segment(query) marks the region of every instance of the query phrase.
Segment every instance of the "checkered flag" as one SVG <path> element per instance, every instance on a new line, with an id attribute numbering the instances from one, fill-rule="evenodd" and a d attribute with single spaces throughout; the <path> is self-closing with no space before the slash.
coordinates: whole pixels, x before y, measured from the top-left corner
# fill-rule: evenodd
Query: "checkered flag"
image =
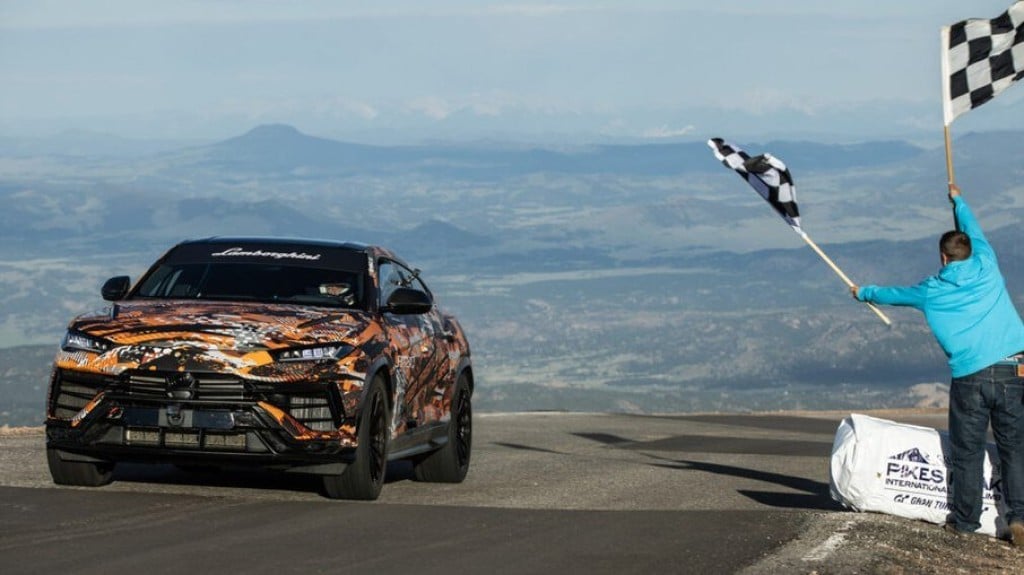
<path id="1" fill-rule="evenodd" d="M 739 148 L 726 142 L 720 138 L 713 138 L 707 142 L 713 151 L 716 158 L 750 184 L 825 262 L 851 289 L 855 285 L 846 275 L 811 239 L 801 228 L 798 209 L 795 199 L 795 187 L 788 169 L 782 161 L 768 154 L 764 154 L 752 157 Z M 892 325 L 889 319 L 875 304 L 867 303 L 868 307 L 887 325 Z"/>
<path id="2" fill-rule="evenodd" d="M 795 231 L 803 235 L 799 219 L 799 213 L 795 198 L 795 188 L 789 170 L 782 161 L 768 154 L 751 157 L 741 149 L 718 138 L 713 138 L 707 142 L 716 156 L 725 166 L 734 170 L 758 192 Z"/>
<path id="3" fill-rule="evenodd" d="M 1004 13 L 992 20 L 980 19 L 968 19 L 942 29 L 943 55 L 943 89 L 944 121 L 947 126 L 958 116 L 987 102 L 1010 85 L 1024 76 L 1024 0 L 1018 0 Z"/>

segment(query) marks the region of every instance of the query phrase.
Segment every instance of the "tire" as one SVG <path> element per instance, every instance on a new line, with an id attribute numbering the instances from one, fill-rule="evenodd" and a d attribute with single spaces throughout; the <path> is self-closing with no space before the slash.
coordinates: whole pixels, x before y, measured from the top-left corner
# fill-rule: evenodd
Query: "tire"
<path id="1" fill-rule="evenodd" d="M 372 381 L 361 410 L 357 426 L 357 443 L 355 459 L 341 474 L 323 476 L 324 489 L 328 497 L 335 499 L 366 500 L 377 500 L 384 482 L 387 465 L 387 452 L 390 434 L 388 402 L 385 393 L 384 377 L 378 375 Z"/>
<path id="2" fill-rule="evenodd" d="M 466 375 L 460 375 L 453 394 L 451 416 L 448 428 L 448 440 L 444 446 L 414 462 L 414 476 L 417 481 L 445 483 L 461 483 L 465 478 L 469 470 L 472 442 L 472 413 L 471 392 Z"/>
<path id="3" fill-rule="evenodd" d="M 100 463 L 62 460 L 57 449 L 47 448 L 47 461 L 54 484 L 62 485 L 96 487 L 109 484 L 112 480 L 114 466 L 113 462 Z"/>

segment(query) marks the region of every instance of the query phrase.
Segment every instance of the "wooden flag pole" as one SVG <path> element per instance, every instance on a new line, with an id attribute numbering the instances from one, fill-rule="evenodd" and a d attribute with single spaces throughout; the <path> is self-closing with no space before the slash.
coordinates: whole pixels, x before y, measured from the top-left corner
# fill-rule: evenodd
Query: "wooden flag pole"
<path id="1" fill-rule="evenodd" d="M 944 131 L 945 151 L 948 183 L 951 184 L 955 183 L 954 174 L 952 155 L 952 148 L 949 124 L 944 125 Z"/>
<path id="2" fill-rule="evenodd" d="M 947 179 L 949 184 L 955 184 L 952 154 L 952 148 L 949 124 L 944 124 L 944 134 L 945 150 L 947 173 Z M 956 218 L 955 206 L 954 205 L 953 212 L 954 227 L 959 231 L 959 224 Z"/>
<path id="3" fill-rule="evenodd" d="M 854 287 L 854 284 L 842 271 L 811 239 L 806 233 L 801 231 L 799 234 L 812 249 L 832 268 L 849 287 Z M 887 326 L 891 326 L 891 320 L 876 306 L 869 302 L 865 302 L 874 312 Z"/>

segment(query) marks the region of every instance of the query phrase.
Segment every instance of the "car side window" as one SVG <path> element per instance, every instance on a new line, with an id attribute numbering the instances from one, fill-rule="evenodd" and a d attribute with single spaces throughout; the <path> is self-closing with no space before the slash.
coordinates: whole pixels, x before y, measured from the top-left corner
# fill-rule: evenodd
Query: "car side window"
<path id="1" fill-rule="evenodd" d="M 402 277 L 399 270 L 399 267 L 390 261 L 383 260 L 378 263 L 379 290 L 380 298 L 378 303 L 382 307 L 384 306 L 392 292 L 397 288 L 401 286 Z"/>
<path id="2" fill-rule="evenodd" d="M 418 272 L 414 272 L 403 266 L 395 262 L 386 260 L 381 260 L 378 265 L 380 296 L 379 306 L 384 306 L 388 298 L 394 290 L 400 287 L 410 287 L 424 292 L 429 295 L 431 293 L 424 283 L 418 278 Z"/>

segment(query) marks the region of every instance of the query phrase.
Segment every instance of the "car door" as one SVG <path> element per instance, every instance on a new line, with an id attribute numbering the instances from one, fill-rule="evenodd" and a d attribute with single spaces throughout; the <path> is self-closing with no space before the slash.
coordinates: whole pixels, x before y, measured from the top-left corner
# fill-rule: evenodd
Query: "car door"
<path id="1" fill-rule="evenodd" d="M 443 381 L 447 375 L 443 371 L 447 349 L 438 343 L 442 339 L 442 327 L 436 306 L 425 314 L 396 314 L 385 312 L 382 317 L 389 341 L 394 369 L 396 393 L 395 424 L 397 433 L 441 419 L 440 400 L 437 396 L 439 387 L 443 391 Z M 380 309 L 384 309 L 387 299 L 394 290 L 400 287 L 407 287 L 423 291 L 429 295 L 430 291 L 418 277 L 418 273 L 397 262 L 389 260 L 380 260 L 378 264 L 380 304 Z"/>

